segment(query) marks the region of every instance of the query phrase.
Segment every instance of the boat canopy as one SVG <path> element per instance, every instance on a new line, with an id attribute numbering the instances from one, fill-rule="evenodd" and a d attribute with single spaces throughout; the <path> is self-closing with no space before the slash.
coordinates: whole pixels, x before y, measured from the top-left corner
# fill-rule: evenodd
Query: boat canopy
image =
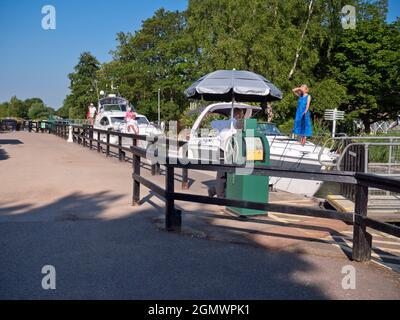
<path id="1" fill-rule="evenodd" d="M 230 116 L 232 107 L 232 103 L 218 103 L 207 106 L 204 106 L 190 111 L 189 114 L 200 114 L 202 113 L 207 109 L 206 113 L 210 113 L 219 114 L 226 116 Z M 248 110 L 252 110 L 252 113 L 258 112 L 262 110 L 262 108 L 261 107 L 244 104 L 234 103 L 233 108 L 235 109 Z"/>
<path id="2" fill-rule="evenodd" d="M 124 112 L 126 111 L 128 106 L 130 106 L 134 112 L 135 108 L 131 105 L 130 105 L 128 100 L 124 98 L 120 97 L 106 97 L 99 100 L 99 108 L 103 111 L 120 111 Z"/>

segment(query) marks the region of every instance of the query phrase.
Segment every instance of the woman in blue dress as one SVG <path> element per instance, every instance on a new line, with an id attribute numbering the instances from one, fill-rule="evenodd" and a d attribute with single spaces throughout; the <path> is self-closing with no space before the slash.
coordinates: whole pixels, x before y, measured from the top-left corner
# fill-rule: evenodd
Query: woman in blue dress
<path id="1" fill-rule="evenodd" d="M 309 90 L 307 85 L 303 85 L 300 87 L 294 88 L 293 93 L 299 97 L 294 126 L 293 133 L 301 138 L 300 141 L 303 146 L 304 146 L 306 142 L 306 138 L 312 136 L 312 127 L 311 118 L 309 110 L 311 102 L 311 96 L 308 94 Z"/>

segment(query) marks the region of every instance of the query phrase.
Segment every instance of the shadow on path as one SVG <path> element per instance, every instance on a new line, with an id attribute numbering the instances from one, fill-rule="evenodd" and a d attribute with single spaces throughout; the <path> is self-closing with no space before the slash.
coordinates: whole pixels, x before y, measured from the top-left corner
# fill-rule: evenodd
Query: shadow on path
<path id="1" fill-rule="evenodd" d="M 263 250 L 247 246 L 197 239 L 159 231 L 154 227 L 152 219 L 161 213 L 149 206 L 132 209 L 133 214 L 128 217 L 110 220 L 103 220 L 101 215 L 121 197 L 106 191 L 93 194 L 75 193 L 35 209 L 29 204 L 0 208 L 0 245 L 3 249 L 0 258 L 0 299 L 198 299 L 324 299 L 328 298 L 318 286 L 319 279 L 311 283 L 298 281 L 298 273 L 314 274 L 324 271 L 308 262 L 299 254 Z M 41 267 L 49 264 L 55 266 L 57 273 L 57 290 L 44 291 L 41 287 Z M 223 232 L 232 232 L 228 228 Z"/>
<path id="2" fill-rule="evenodd" d="M 15 139 L 0 139 L 0 145 L 18 145 L 23 144 L 23 142 L 19 140 Z"/>
<path id="3" fill-rule="evenodd" d="M 0 146 L 0 162 L 1 160 L 5 160 L 9 159 L 9 156 L 7 152 Z"/>

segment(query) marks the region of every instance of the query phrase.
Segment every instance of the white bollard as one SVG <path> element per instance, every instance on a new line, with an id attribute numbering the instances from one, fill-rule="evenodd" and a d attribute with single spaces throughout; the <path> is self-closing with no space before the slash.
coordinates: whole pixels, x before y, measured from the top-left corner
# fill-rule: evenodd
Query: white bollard
<path id="1" fill-rule="evenodd" d="M 72 143 L 73 141 L 72 127 L 70 124 L 69 129 L 69 136 L 67 141 L 68 143 Z"/>

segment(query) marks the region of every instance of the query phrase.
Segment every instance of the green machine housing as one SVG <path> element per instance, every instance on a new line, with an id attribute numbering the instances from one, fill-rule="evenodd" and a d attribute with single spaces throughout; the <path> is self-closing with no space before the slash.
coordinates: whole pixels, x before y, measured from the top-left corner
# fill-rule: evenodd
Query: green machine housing
<path id="1" fill-rule="evenodd" d="M 259 176 L 246 174 L 242 175 L 238 174 L 228 174 L 227 177 L 226 198 L 230 199 L 241 200 L 264 203 L 268 203 L 269 197 L 269 176 Z M 245 119 L 243 126 L 243 135 L 242 154 L 246 159 L 246 161 L 254 161 L 254 165 L 263 165 L 268 166 L 270 163 L 270 150 L 268 141 L 264 135 L 257 133 L 257 119 Z M 267 212 L 244 208 L 227 207 L 227 210 L 235 214 L 242 216 L 263 215 L 267 215 Z M 251 136 L 246 136 L 246 130 L 247 132 L 251 131 Z"/>

